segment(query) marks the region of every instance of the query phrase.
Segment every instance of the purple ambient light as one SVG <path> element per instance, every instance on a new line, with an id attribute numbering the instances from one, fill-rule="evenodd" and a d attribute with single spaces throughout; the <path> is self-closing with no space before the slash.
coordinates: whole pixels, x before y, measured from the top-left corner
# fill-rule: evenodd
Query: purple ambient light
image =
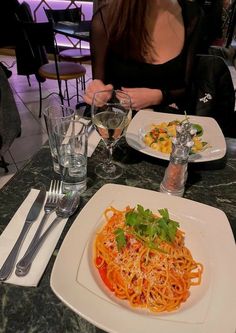
<path id="1" fill-rule="evenodd" d="M 36 13 L 36 16 L 37 22 L 46 22 L 47 20 L 44 10 L 44 6 L 46 9 L 45 3 L 39 0 L 26 0 L 29 4 L 33 15 L 35 8 L 40 4 L 38 3 L 42 2 Z M 82 4 L 82 12 L 84 13 L 86 21 L 87 20 L 91 20 L 93 12 L 93 1 L 88 2 L 84 1 L 75 1 L 75 2 L 78 6 Z M 62 9 L 67 7 L 69 3 L 69 1 L 57 0 L 45 0 L 45 2 L 47 2 L 51 8 L 56 9 Z M 64 36 L 57 34 L 57 41 L 58 45 L 65 46 L 71 46 L 71 44 L 69 40 Z M 83 42 L 82 43 L 82 47 L 87 48 L 89 48 L 89 43 Z M 23 0 L 18 1 L 23 3 Z M 78 41 L 75 38 L 74 42 Z M 72 6 L 69 8 L 73 8 L 73 4 Z"/>

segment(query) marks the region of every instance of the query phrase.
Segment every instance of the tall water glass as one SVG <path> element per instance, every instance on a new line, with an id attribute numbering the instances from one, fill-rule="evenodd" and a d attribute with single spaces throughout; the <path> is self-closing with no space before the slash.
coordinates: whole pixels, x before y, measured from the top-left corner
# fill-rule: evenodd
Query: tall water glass
<path id="1" fill-rule="evenodd" d="M 64 121 L 60 124 L 56 125 L 54 135 L 55 139 L 58 159 L 63 186 L 63 192 L 65 193 L 69 191 L 77 191 L 81 193 L 86 190 L 87 184 L 87 159 L 88 139 L 88 135 L 87 126 L 81 122 L 71 120 L 73 121 Z"/>
<path id="2" fill-rule="evenodd" d="M 69 107 L 61 105 L 52 105 L 43 110 L 43 114 L 46 126 L 48 136 L 49 140 L 49 144 L 53 163 L 53 168 L 56 173 L 60 174 L 60 170 L 58 160 L 56 145 L 54 134 L 55 127 L 61 123 L 61 122 L 66 121 L 73 120 L 75 116 L 75 110 Z"/>

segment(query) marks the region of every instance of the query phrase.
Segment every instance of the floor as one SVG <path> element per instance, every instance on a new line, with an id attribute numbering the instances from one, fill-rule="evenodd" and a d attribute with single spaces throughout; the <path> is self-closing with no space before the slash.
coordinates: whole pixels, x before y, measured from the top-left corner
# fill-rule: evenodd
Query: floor
<path id="1" fill-rule="evenodd" d="M 33 75 L 30 80 L 31 84 L 30 87 L 25 76 L 18 76 L 16 70 L 15 58 L 11 56 L 0 55 L 0 61 L 4 62 L 6 65 L 11 67 L 12 75 L 9 79 L 10 84 L 12 88 L 20 115 L 22 124 L 22 132 L 20 137 L 15 140 L 9 150 L 4 156 L 5 160 L 9 163 L 9 172 L 5 173 L 4 169 L 0 168 L 0 189 L 4 186 L 11 177 L 37 152 L 47 139 L 47 135 L 43 118 L 38 118 L 39 105 L 38 84 Z M 57 83 L 52 80 L 47 80 L 43 85 L 43 94 L 45 97 L 51 92 L 56 91 L 56 87 Z M 46 98 L 43 102 L 43 108 L 54 102 L 59 102 L 58 98 L 54 95 L 49 98 Z M 233 66 L 229 66 L 235 87 L 236 89 L 236 71 Z M 85 65 L 87 73 L 86 74 L 86 82 L 91 79 L 91 65 Z M 70 96 L 75 95 L 75 89 L 74 82 L 69 81 Z M 75 106 L 76 102 L 75 97 L 71 101 L 71 107 Z"/>
<path id="2" fill-rule="evenodd" d="M 9 172 L 5 173 L 4 169 L 0 167 L 0 190 L 9 179 L 34 155 L 47 140 L 46 130 L 43 117 L 41 118 L 38 117 L 39 109 L 39 97 L 38 84 L 33 75 L 30 77 L 31 87 L 29 85 L 26 77 L 17 75 L 15 60 L 14 56 L 0 55 L 0 60 L 12 71 L 12 75 L 9 80 L 20 115 L 22 132 L 19 138 L 15 139 L 8 152 L 4 156 L 4 158 L 9 164 L 8 168 Z M 43 92 L 43 96 L 45 97 L 50 93 L 57 90 L 57 82 L 52 80 L 48 80 L 42 84 Z M 53 94 L 51 97 L 43 100 L 43 108 L 47 107 L 51 103 L 59 103 L 59 97 Z M 75 82 L 72 80 L 68 82 L 69 86 L 70 96 L 76 96 L 75 95 Z M 91 76 L 91 65 L 84 65 L 86 68 L 86 81 L 90 80 Z M 75 107 L 77 98 L 73 97 L 71 101 L 71 106 Z M 81 90 L 80 94 L 83 94 Z"/>

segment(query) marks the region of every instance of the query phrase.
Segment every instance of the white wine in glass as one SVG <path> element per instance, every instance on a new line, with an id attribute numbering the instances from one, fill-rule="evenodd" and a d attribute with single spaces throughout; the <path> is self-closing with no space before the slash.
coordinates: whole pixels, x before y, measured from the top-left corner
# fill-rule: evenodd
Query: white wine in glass
<path id="1" fill-rule="evenodd" d="M 93 101 L 91 109 L 92 121 L 95 128 L 101 137 L 106 146 L 108 154 L 108 158 L 103 162 L 97 165 L 95 169 L 96 174 L 100 177 L 104 179 L 115 179 L 121 176 L 123 172 L 122 166 L 116 163 L 112 160 L 112 156 L 113 148 L 117 141 L 122 137 L 130 122 L 132 113 L 131 108 L 131 103 L 129 95 L 118 90 L 107 90 L 105 91 L 99 91 L 94 94 Z"/>

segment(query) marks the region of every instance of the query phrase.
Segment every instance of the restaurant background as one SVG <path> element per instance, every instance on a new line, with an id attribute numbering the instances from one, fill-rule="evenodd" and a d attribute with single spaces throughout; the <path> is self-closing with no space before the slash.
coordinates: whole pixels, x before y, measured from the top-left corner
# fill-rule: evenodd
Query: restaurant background
<path id="1" fill-rule="evenodd" d="M 2 187 L 15 173 L 18 169 L 22 168 L 27 161 L 34 155 L 47 140 L 47 136 L 43 119 L 38 119 L 38 84 L 33 74 L 30 78 L 31 87 L 29 85 L 26 77 L 17 75 L 16 64 L 14 54 L 14 48 L 10 49 L 0 48 L 0 60 L 12 71 L 12 75 L 9 79 L 9 82 L 12 88 L 20 115 L 22 124 L 22 132 L 20 137 L 16 139 L 4 157 L 9 164 L 8 168 L 9 172 L 5 173 L 4 169 L 0 167 L 0 187 Z M 37 6 L 38 8 L 35 13 L 38 22 L 46 21 L 44 10 L 45 5 L 44 0 L 26 0 L 30 5 L 33 14 Z M 76 1 L 76 5 L 82 5 L 82 10 L 87 20 L 91 19 L 93 12 L 93 7 L 98 5 L 98 1 Z M 53 6 L 53 8 L 64 8 L 68 6 L 69 0 L 46 0 L 49 5 Z M 45 96 L 56 88 L 56 83 L 51 80 L 47 80 L 43 85 L 43 95 Z M 61 35 L 57 35 L 59 45 L 68 46 L 70 43 L 67 38 Z M 235 68 L 232 63 L 228 63 L 234 84 L 236 89 L 236 75 Z M 88 63 L 84 65 L 86 68 L 86 83 L 91 79 L 91 65 Z M 69 82 L 69 88 L 72 95 L 75 90 L 75 85 L 71 82 Z M 44 108 L 50 103 L 51 99 L 45 99 L 43 103 Z M 86 42 L 82 42 L 82 48 L 89 48 L 89 44 Z M 72 106 L 76 104 L 76 100 L 72 101 Z M 232 45 L 234 46 L 235 42 L 233 39 Z M 24 1 L 20 0 L 21 4 Z"/>

